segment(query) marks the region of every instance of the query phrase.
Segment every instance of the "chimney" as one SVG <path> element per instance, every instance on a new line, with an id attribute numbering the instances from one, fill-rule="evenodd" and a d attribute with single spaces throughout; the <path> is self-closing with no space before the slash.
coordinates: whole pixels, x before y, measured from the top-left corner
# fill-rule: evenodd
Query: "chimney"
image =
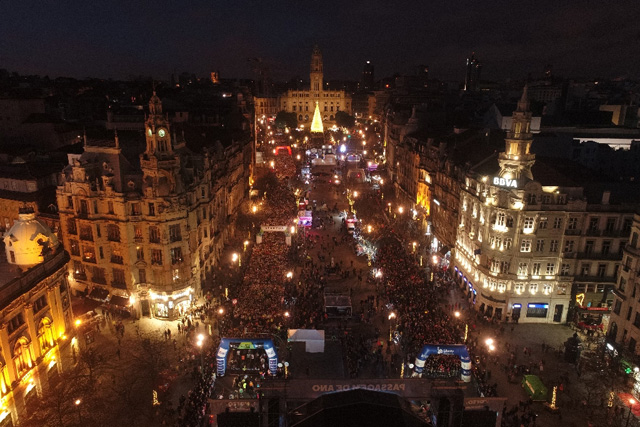
<path id="1" fill-rule="evenodd" d="M 602 196 L 602 200 L 601 204 L 604 205 L 608 205 L 609 203 L 611 193 L 609 190 L 605 190 L 607 191 L 604 191 Z"/>

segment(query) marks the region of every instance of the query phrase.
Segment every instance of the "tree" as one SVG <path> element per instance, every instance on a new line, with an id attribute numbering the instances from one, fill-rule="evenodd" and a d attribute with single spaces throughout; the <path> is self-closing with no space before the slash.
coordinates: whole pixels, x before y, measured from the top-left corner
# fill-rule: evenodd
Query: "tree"
<path id="1" fill-rule="evenodd" d="M 355 125 L 355 118 L 344 111 L 338 111 L 335 116 L 335 121 L 337 126 L 347 128 L 349 129 L 354 127 Z"/>
<path id="2" fill-rule="evenodd" d="M 297 128 L 298 124 L 296 113 L 283 111 L 277 113 L 275 121 L 276 126 L 280 128 L 284 128 L 285 126 L 291 128 Z"/>

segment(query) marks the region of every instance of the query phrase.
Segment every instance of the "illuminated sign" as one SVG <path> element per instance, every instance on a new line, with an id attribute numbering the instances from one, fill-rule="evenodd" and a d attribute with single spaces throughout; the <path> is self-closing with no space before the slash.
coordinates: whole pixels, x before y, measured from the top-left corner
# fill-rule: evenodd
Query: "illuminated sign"
<path id="1" fill-rule="evenodd" d="M 509 179 L 501 177 L 494 177 L 493 180 L 493 184 L 497 186 L 505 187 L 518 188 L 516 179 Z"/>
<path id="2" fill-rule="evenodd" d="M 528 303 L 528 308 L 542 308 L 547 309 L 549 305 L 550 304 L 536 303 L 530 303 L 529 305 Z"/>
<path id="3" fill-rule="evenodd" d="M 513 304 L 513 308 L 521 308 L 521 304 Z"/>

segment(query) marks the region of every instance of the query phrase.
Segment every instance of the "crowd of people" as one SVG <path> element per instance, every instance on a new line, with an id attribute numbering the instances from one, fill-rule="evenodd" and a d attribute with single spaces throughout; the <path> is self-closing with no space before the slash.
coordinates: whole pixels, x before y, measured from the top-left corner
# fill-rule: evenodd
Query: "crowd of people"
<path id="1" fill-rule="evenodd" d="M 383 284 L 386 297 L 398 317 L 397 329 L 401 337 L 401 343 L 408 360 L 413 361 L 425 344 L 458 344 L 462 342 L 464 335 L 462 324 L 451 317 L 449 313 L 443 309 L 441 298 L 452 284 L 437 277 L 433 284 L 429 281 L 413 256 L 404 249 L 400 241 L 392 234 L 381 240 L 376 257 L 376 266 L 381 273 L 380 278 Z M 439 377 L 447 373 L 453 377 L 460 372 L 460 363 L 458 357 L 444 357 L 435 355 L 428 358 L 423 375 Z"/>

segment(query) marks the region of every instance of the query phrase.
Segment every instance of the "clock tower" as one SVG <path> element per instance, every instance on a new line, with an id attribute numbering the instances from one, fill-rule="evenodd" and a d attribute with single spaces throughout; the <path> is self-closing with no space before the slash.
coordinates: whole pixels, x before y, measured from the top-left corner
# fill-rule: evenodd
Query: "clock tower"
<path id="1" fill-rule="evenodd" d="M 318 45 L 315 45 L 313 49 L 311 60 L 310 79 L 310 90 L 314 95 L 315 97 L 319 96 L 319 93 L 323 91 L 323 63 L 322 54 Z"/>
<path id="2" fill-rule="evenodd" d="M 180 157 L 173 149 L 173 143 L 170 132 L 170 122 L 162 112 L 162 104 L 160 99 L 154 91 L 149 103 L 149 112 L 145 124 L 146 150 L 140 155 L 141 167 L 144 174 L 144 192 L 158 196 L 166 196 L 183 191 L 180 176 Z"/>
<path id="3" fill-rule="evenodd" d="M 507 179 L 523 180 L 533 180 L 531 168 L 535 162 L 535 155 L 529 152 L 533 139 L 531 131 L 531 122 L 532 114 L 529 108 L 529 103 L 527 93 L 527 87 L 525 85 L 522 96 L 517 105 L 517 109 L 513 112 L 511 128 L 507 133 L 505 140 L 505 151 L 499 154 L 500 177 Z"/>

